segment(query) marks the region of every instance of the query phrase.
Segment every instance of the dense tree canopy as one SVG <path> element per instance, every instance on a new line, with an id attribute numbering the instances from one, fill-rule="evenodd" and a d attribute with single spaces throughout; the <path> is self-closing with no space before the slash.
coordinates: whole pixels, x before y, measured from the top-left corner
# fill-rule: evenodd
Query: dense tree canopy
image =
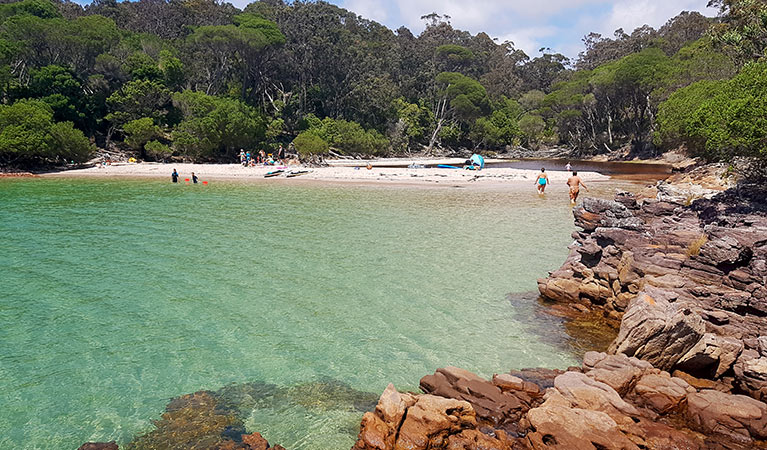
<path id="1" fill-rule="evenodd" d="M 94 146 L 81 144 L 84 135 L 101 148 L 120 147 L 146 159 L 230 160 L 240 149 L 269 150 L 292 143 L 301 154 L 334 153 L 380 155 L 459 148 L 504 151 L 513 146 L 538 147 L 562 145 L 587 154 L 629 146 L 638 153 L 655 153 L 681 144 L 712 158 L 726 158 L 738 154 L 761 154 L 756 135 L 715 118 L 737 119 L 735 111 L 710 102 L 727 100 L 720 91 L 743 102 L 738 114 L 755 114 L 761 99 L 750 80 L 759 70 L 748 62 L 764 57 L 767 42 L 765 3 L 746 0 L 713 0 L 722 13 L 714 20 L 685 11 L 657 30 L 645 25 L 630 33 L 618 29 L 612 39 L 591 33 L 584 38 L 585 50 L 573 61 L 548 49 L 529 56 L 509 42 L 498 43 L 483 32 L 475 35 L 453 28 L 447 16 L 427 14 L 425 31 L 416 36 L 405 27 L 394 30 L 323 1 L 257 0 L 241 10 L 217 0 L 97 0 L 84 7 L 66 0 L 24 0 L 0 4 L 0 102 L 7 126 L 0 142 L 1 163 L 41 163 L 85 158 Z M 50 143 L 58 139 L 72 139 L 58 157 Z M 734 142 L 736 133 L 745 133 L 744 142 Z M 40 146 L 23 144 L 21 135 Z"/>

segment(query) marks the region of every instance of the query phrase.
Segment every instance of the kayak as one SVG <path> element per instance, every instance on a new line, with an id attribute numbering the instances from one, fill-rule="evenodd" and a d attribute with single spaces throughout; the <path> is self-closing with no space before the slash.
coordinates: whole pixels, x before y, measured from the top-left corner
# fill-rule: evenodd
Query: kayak
<path id="1" fill-rule="evenodd" d="M 449 165 L 441 164 L 437 166 L 438 168 L 455 169 L 461 169 L 460 167 Z"/>
<path id="2" fill-rule="evenodd" d="M 277 170 L 266 173 L 264 176 L 265 178 L 278 176 L 285 172 L 283 171 L 285 170 Z"/>
<path id="3" fill-rule="evenodd" d="M 303 175 L 308 173 L 311 172 L 307 170 L 305 171 L 292 171 L 287 173 L 286 176 L 286 177 L 290 178 L 291 177 L 295 177 Z"/>

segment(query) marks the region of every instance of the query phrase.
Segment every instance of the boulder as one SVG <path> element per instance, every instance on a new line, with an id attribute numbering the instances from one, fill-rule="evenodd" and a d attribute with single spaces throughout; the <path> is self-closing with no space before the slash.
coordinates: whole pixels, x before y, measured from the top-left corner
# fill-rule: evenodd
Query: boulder
<path id="1" fill-rule="evenodd" d="M 744 350 L 736 362 L 733 367 L 738 387 L 753 397 L 763 401 L 767 401 L 767 357 L 761 355 L 756 350 Z"/>
<path id="2" fill-rule="evenodd" d="M 408 409 L 407 414 L 400 428 L 395 447 L 396 449 L 423 450 L 444 447 L 449 435 L 458 434 L 463 430 L 476 428 L 477 424 L 475 411 L 468 402 L 426 394 L 418 397 L 416 403 Z"/>
<path id="3" fill-rule="evenodd" d="M 268 442 L 261 434 L 256 432 L 251 434 L 242 435 L 242 442 L 246 445 L 249 450 L 268 450 L 270 447 Z"/>
<path id="4" fill-rule="evenodd" d="M 711 378 L 718 378 L 732 367 L 744 347 L 743 341 L 734 338 L 719 336 L 712 333 L 706 333 L 685 355 L 680 358 L 676 365 L 679 369 L 689 373 L 701 373 L 710 372 Z"/>
<path id="5" fill-rule="evenodd" d="M 575 449 L 582 450 L 612 449 L 619 450 L 634 450 L 639 448 L 622 433 L 618 425 L 610 416 L 603 412 L 579 408 L 567 407 L 567 400 L 555 396 L 550 397 L 542 406 L 530 410 L 527 414 L 527 418 L 535 431 L 527 435 L 528 442 L 533 449 L 538 450 L 548 449 L 571 450 Z"/>
<path id="6" fill-rule="evenodd" d="M 627 394 L 642 375 L 653 371 L 658 372 L 658 370 L 653 368 L 651 364 L 633 357 L 629 357 L 623 354 L 613 355 L 608 355 L 604 353 L 588 352 L 584 358 L 584 370 L 589 369 L 585 372 L 589 377 L 606 384 L 613 388 L 617 393 L 623 396 Z"/>
<path id="7" fill-rule="evenodd" d="M 413 395 L 409 394 L 401 394 L 395 389 L 394 385 L 390 383 L 380 397 L 375 409 L 379 416 L 387 426 L 396 428 L 398 427 L 407 409 L 415 403 L 415 399 Z"/>
<path id="8" fill-rule="evenodd" d="M 493 437 L 476 430 L 464 430 L 459 434 L 449 436 L 446 449 L 451 450 L 511 450 L 514 443 L 502 430 L 498 430 Z"/>
<path id="9" fill-rule="evenodd" d="M 671 303 L 663 298 L 654 298 L 643 291 L 630 303 L 622 319 L 619 335 L 610 347 L 610 353 L 621 353 L 645 360 L 657 368 L 669 371 L 701 338 L 705 332 L 705 326 L 701 317 L 689 308 L 677 302 Z"/>
<path id="10" fill-rule="evenodd" d="M 363 415 L 357 440 L 352 450 L 389 450 L 394 448 L 395 440 L 395 434 L 396 428 L 389 427 L 382 419 L 372 412 L 368 412 Z"/>
<path id="11" fill-rule="evenodd" d="M 77 450 L 118 450 L 118 446 L 114 440 L 109 442 L 89 442 L 82 445 Z"/>
<path id="12" fill-rule="evenodd" d="M 687 394 L 696 392 L 695 388 L 691 387 L 687 382 L 680 378 L 671 377 L 668 373 L 664 372 L 660 374 L 648 374 L 643 376 L 634 386 L 633 397 L 637 406 L 646 407 L 660 414 L 665 414 L 678 409 L 682 401 L 686 398 Z"/>
<path id="13" fill-rule="evenodd" d="M 520 399 L 515 395 L 516 391 L 511 390 L 504 392 L 496 385 L 470 372 L 452 367 L 438 369 L 435 374 L 423 377 L 420 382 L 421 389 L 427 393 L 453 399 L 463 400 L 471 404 L 478 417 L 497 426 L 507 422 L 516 422 L 529 407 L 531 399 L 527 394 Z"/>
<path id="14" fill-rule="evenodd" d="M 623 400 L 613 388 L 606 384 L 595 380 L 585 374 L 576 372 L 568 372 L 557 377 L 554 383 L 554 387 L 562 397 L 571 403 L 573 407 L 603 412 L 620 422 L 632 422 L 627 416 L 639 416 L 640 412 L 635 407 Z"/>
<path id="15" fill-rule="evenodd" d="M 687 415 L 689 419 L 702 433 L 719 434 L 740 442 L 750 442 L 754 439 L 762 440 L 767 438 L 767 405 L 752 398 L 742 395 L 732 395 L 713 390 L 703 390 L 697 393 L 691 393 L 687 395 Z"/>

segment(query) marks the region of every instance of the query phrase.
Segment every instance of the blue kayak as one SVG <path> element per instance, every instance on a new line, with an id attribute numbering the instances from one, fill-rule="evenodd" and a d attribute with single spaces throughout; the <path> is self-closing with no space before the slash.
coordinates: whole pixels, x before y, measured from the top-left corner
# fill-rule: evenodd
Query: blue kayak
<path id="1" fill-rule="evenodd" d="M 450 165 L 441 164 L 437 166 L 438 168 L 455 169 L 461 169 L 461 167 L 458 167 Z"/>

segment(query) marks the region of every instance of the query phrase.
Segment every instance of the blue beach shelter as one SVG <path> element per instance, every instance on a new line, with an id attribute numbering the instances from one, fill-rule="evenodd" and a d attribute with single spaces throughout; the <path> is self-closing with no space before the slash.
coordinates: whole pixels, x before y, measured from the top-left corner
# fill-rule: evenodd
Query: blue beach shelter
<path id="1" fill-rule="evenodd" d="M 483 169 L 485 164 L 484 159 L 481 155 L 477 154 L 473 154 L 470 159 L 472 161 L 473 165 L 479 166 L 479 170 Z"/>

